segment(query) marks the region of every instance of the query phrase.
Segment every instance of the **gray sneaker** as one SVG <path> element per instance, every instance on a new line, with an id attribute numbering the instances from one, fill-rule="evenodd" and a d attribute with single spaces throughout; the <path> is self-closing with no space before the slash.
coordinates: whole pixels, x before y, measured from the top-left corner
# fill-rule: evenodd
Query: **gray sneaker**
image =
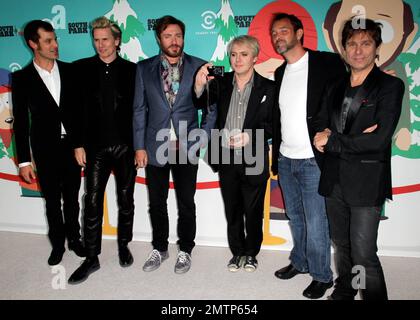
<path id="1" fill-rule="evenodd" d="M 175 266 L 175 270 L 174 268 L 175 273 L 180 274 L 185 273 L 190 270 L 191 264 L 191 255 L 183 251 L 181 251 L 178 253 L 177 260 Z"/>
<path id="2" fill-rule="evenodd" d="M 168 258 L 169 256 L 168 251 L 161 252 L 155 249 L 149 254 L 149 255 L 146 261 L 143 266 L 143 271 L 148 272 L 153 271 L 159 268 L 162 262 Z"/>

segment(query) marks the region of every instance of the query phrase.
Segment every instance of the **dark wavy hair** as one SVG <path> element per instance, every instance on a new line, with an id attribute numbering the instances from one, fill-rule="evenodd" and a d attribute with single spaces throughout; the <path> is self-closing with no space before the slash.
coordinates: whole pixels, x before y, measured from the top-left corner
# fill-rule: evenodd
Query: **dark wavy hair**
<path id="1" fill-rule="evenodd" d="M 185 34 L 185 24 L 180 20 L 172 16 L 168 15 L 167 15 L 157 19 L 155 27 L 156 36 L 159 40 L 161 34 L 169 25 L 173 24 L 177 25 L 181 28 L 183 36 L 184 38 Z"/>
<path id="2" fill-rule="evenodd" d="M 292 25 L 295 33 L 296 33 L 297 30 L 302 29 L 303 31 L 303 25 L 301 20 L 294 15 L 293 14 L 283 13 L 275 13 L 273 16 L 271 23 L 271 29 L 273 25 L 276 21 L 277 21 L 285 19 L 288 19 Z M 303 46 L 304 36 L 304 35 L 302 35 L 302 37 L 300 40 L 300 41 Z"/>
<path id="3" fill-rule="evenodd" d="M 382 24 L 375 21 L 371 19 L 358 18 L 354 17 L 345 22 L 342 32 L 342 37 L 341 41 L 343 48 L 346 48 L 346 42 L 356 34 L 361 33 L 367 33 L 371 36 L 375 43 L 376 47 L 380 46 L 382 42 L 381 31 Z"/>
<path id="4" fill-rule="evenodd" d="M 41 20 L 32 20 L 25 25 L 23 33 L 24 34 L 24 38 L 28 46 L 28 47 L 32 49 L 29 44 L 30 40 L 36 43 L 38 43 L 40 37 L 38 33 L 39 28 L 49 32 L 54 32 L 54 30 L 53 26 L 49 23 L 45 21 Z"/>

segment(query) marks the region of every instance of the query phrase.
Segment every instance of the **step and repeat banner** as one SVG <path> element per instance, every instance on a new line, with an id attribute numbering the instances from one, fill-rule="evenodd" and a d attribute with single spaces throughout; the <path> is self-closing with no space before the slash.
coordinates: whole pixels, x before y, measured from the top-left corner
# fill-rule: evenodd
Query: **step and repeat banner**
<path id="1" fill-rule="evenodd" d="M 378 63 L 381 67 L 394 70 L 406 85 L 401 118 L 393 140 L 392 156 L 394 201 L 385 204 L 379 232 L 379 249 L 381 254 L 420 257 L 420 238 L 418 230 L 420 219 L 420 46 L 418 27 L 420 19 L 420 2 L 416 0 L 344 0 L 340 1 L 288 0 L 269 1 L 265 0 L 209 0 L 203 1 L 183 0 L 179 1 L 163 0 L 15 0 L 0 2 L 0 230 L 40 233 L 46 233 L 47 228 L 44 212 L 44 203 L 37 184 L 26 184 L 18 178 L 13 132 L 13 110 L 11 95 L 10 74 L 31 62 L 31 54 L 22 36 L 23 26 L 30 20 L 41 19 L 51 22 L 55 27 L 59 45 L 60 59 L 69 62 L 94 54 L 89 25 L 92 20 L 103 15 L 118 23 L 123 31 L 121 55 L 128 60 L 136 62 L 158 54 L 158 47 L 154 34 L 155 20 L 167 13 L 180 19 L 186 23 L 185 48 L 186 52 L 230 69 L 226 52 L 227 43 L 236 35 L 251 34 L 260 40 L 261 50 L 256 67 L 257 71 L 269 78 L 283 60 L 272 48 L 269 29 L 270 18 L 273 13 L 280 12 L 292 13 L 301 18 L 305 29 L 305 46 L 312 49 L 340 52 L 339 35 L 343 21 L 358 13 L 383 23 L 383 42 Z M 226 225 L 218 178 L 204 162 L 200 161 L 196 194 L 197 216 L 197 244 L 227 246 Z M 267 185 L 264 218 L 264 249 L 291 249 L 292 242 L 281 192 L 273 175 Z M 136 208 L 134 234 L 136 240 L 150 241 L 151 233 L 147 210 L 148 204 L 144 169 L 138 171 L 135 193 Z M 106 192 L 103 230 L 105 237 L 115 238 L 116 233 L 117 211 L 114 181 L 111 177 Z M 170 221 L 171 242 L 176 241 L 176 203 L 173 189 L 171 189 L 168 201 Z M 79 195 L 82 201 L 83 192 L 82 188 Z"/>

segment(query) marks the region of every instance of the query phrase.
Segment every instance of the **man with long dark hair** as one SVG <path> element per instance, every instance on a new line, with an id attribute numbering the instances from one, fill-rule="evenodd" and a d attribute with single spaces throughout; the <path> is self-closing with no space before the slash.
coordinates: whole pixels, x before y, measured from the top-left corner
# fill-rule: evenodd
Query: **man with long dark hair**
<path id="1" fill-rule="evenodd" d="M 399 78 L 391 76 L 379 70 L 375 63 L 382 41 L 380 23 L 359 17 L 355 17 L 345 22 L 342 32 L 343 57 L 351 70 L 351 74 L 327 85 L 321 111 L 313 124 L 319 132 L 314 139 L 314 146 L 325 155 L 319 190 L 326 198 L 327 212 L 330 224 L 331 236 L 335 249 L 338 277 L 334 290 L 330 298 L 334 300 L 353 300 L 359 288 L 362 300 L 384 300 L 388 299 L 384 275 L 377 253 L 377 237 L 381 211 L 386 199 L 392 199 L 391 166 L 391 148 L 392 138 L 400 116 L 404 88 L 404 84 Z M 365 276 L 358 287 L 353 278 L 358 273 Z"/>
<path id="2" fill-rule="evenodd" d="M 167 202 L 169 187 L 169 174 L 172 173 L 178 207 L 178 222 L 177 226 L 179 251 L 175 267 L 175 273 L 185 273 L 191 268 L 191 253 L 193 248 L 196 231 L 196 217 L 194 197 L 196 189 L 197 170 L 198 166 L 195 160 L 188 156 L 190 150 L 193 143 L 186 140 L 189 133 L 198 127 L 198 113 L 194 105 L 192 92 L 194 73 L 205 61 L 187 54 L 183 51 L 184 47 L 185 26 L 183 22 L 171 16 L 164 16 L 157 21 L 155 28 L 157 41 L 161 52 L 155 56 L 138 63 L 136 77 L 133 124 L 134 134 L 134 147 L 136 151 L 136 163 L 138 168 L 145 168 L 147 181 L 149 200 L 149 209 L 152 231 L 152 241 L 153 249 L 143 267 L 146 272 L 156 270 L 168 256 L 169 221 L 168 217 Z M 167 149 L 166 153 L 161 151 Z"/>

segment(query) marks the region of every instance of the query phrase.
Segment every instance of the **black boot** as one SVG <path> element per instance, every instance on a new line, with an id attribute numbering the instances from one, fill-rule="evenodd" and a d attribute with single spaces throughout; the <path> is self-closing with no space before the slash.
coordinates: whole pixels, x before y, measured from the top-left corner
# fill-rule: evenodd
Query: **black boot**
<path id="1" fill-rule="evenodd" d="M 127 245 L 119 245 L 119 262 L 121 267 L 128 267 L 133 264 L 134 259 Z"/>
<path id="2" fill-rule="evenodd" d="M 68 242 L 68 246 L 69 250 L 74 251 L 77 256 L 82 257 L 86 257 L 86 253 L 85 248 L 81 240 L 77 239 L 78 240 L 69 240 Z"/>
<path id="3" fill-rule="evenodd" d="M 78 284 L 84 281 L 88 278 L 90 274 L 100 269 L 100 267 L 99 260 L 97 256 L 93 256 L 95 257 L 90 257 L 86 258 L 79 268 L 71 275 L 68 281 L 69 284 Z"/>
<path id="4" fill-rule="evenodd" d="M 64 247 L 59 249 L 57 248 L 53 248 L 50 255 L 48 259 L 48 264 L 51 266 L 59 264 L 62 260 L 63 255 L 65 251 Z"/>

